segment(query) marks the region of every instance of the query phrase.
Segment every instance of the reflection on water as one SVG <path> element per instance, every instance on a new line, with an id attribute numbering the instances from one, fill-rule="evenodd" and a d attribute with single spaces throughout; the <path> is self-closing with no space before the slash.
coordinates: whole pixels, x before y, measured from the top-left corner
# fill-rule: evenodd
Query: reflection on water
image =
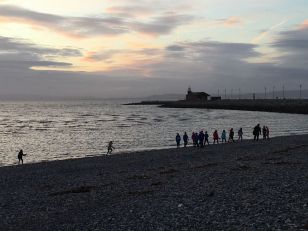
<path id="1" fill-rule="evenodd" d="M 16 164 L 18 150 L 22 148 L 28 154 L 25 158 L 25 163 L 47 160 L 74 158 L 99 155 L 106 152 L 107 141 L 114 140 L 115 152 L 149 149 L 173 146 L 176 132 L 182 133 L 186 130 L 189 134 L 193 131 L 206 130 L 211 134 L 214 129 L 220 130 L 233 128 L 237 131 L 238 127 L 243 127 L 244 138 L 251 138 L 253 125 L 260 123 L 269 126 L 271 136 L 308 133 L 308 115 L 282 114 L 278 113 L 252 112 L 221 110 L 189 109 L 170 109 L 153 106 L 122 106 L 122 102 L 92 101 L 74 101 L 70 102 L 0 102 L 0 165 Z"/>

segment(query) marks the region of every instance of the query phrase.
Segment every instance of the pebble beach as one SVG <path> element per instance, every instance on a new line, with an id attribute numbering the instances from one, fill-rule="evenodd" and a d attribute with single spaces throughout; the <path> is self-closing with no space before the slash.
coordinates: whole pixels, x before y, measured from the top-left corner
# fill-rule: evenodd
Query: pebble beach
<path id="1" fill-rule="evenodd" d="M 0 168 L 0 230 L 170 230 L 308 230 L 308 135 L 279 137 L 257 142 L 250 140 L 240 142 L 207 146 L 202 149 L 193 147 L 146 151 L 58 161 L 27 164 L 27 157 L 23 158 L 26 164 Z"/>

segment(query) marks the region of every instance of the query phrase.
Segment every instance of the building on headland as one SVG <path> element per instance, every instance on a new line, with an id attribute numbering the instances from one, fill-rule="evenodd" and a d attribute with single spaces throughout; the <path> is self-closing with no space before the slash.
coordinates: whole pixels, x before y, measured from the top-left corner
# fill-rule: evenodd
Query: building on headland
<path id="1" fill-rule="evenodd" d="M 204 92 L 192 92 L 191 88 L 189 86 L 186 97 L 186 101 L 208 101 L 208 98 L 210 95 Z"/>

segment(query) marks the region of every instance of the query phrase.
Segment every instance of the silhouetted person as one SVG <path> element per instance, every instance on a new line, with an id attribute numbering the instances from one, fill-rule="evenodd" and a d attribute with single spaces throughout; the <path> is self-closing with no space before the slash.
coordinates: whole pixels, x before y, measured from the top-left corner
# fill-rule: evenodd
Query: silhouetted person
<path id="1" fill-rule="evenodd" d="M 266 125 L 266 138 L 269 139 L 270 139 L 269 136 L 269 132 L 270 132 L 268 127 Z"/>
<path id="2" fill-rule="evenodd" d="M 184 146 L 185 148 L 187 146 L 188 142 L 188 136 L 186 132 L 185 132 L 183 136 Z"/>
<path id="3" fill-rule="evenodd" d="M 202 149 L 204 146 L 204 140 L 205 136 L 203 131 L 200 131 L 199 136 L 199 145 Z"/>
<path id="4" fill-rule="evenodd" d="M 196 138 L 195 139 L 197 140 L 195 140 L 197 148 L 198 146 L 199 148 L 199 136 L 198 132 L 195 132 L 195 136 Z"/>
<path id="5" fill-rule="evenodd" d="M 243 131 L 241 127 L 238 131 L 238 140 L 242 141 L 243 137 Z"/>
<path id="6" fill-rule="evenodd" d="M 267 131 L 265 126 L 263 126 L 262 130 L 263 140 L 265 140 L 267 136 L 267 133 L 266 135 Z"/>
<path id="7" fill-rule="evenodd" d="M 113 150 L 114 149 L 115 149 L 113 146 L 113 141 L 111 141 L 108 143 L 107 150 L 107 154 L 111 154 Z"/>
<path id="8" fill-rule="evenodd" d="M 26 154 L 24 154 L 22 149 L 21 149 L 18 154 L 18 161 L 19 159 L 18 164 L 20 164 L 20 161 L 22 165 L 23 163 L 23 156 L 26 156 Z"/>
<path id="9" fill-rule="evenodd" d="M 258 124 L 254 127 L 253 131 L 254 139 L 254 141 L 258 141 L 259 139 L 259 135 L 261 135 L 261 129 L 260 124 Z"/>
<path id="10" fill-rule="evenodd" d="M 232 127 L 229 132 L 229 137 L 228 142 L 235 142 L 234 139 L 234 131 Z"/>
<path id="11" fill-rule="evenodd" d="M 191 137 L 193 142 L 193 146 L 196 147 L 197 145 L 196 134 L 197 133 L 193 132 Z"/>
<path id="12" fill-rule="evenodd" d="M 221 135 L 221 139 L 222 143 L 227 142 L 226 137 L 226 132 L 227 131 L 223 130 Z"/>
<path id="13" fill-rule="evenodd" d="M 209 136 L 207 131 L 205 131 L 204 136 L 204 145 L 208 144 L 209 146 Z"/>
<path id="14" fill-rule="evenodd" d="M 219 141 L 219 136 L 217 130 L 215 130 L 213 134 L 213 143 L 214 145 L 216 141 L 218 145 Z"/>
<path id="15" fill-rule="evenodd" d="M 178 132 L 176 136 L 176 141 L 177 147 L 181 147 L 180 146 L 181 137 Z"/>

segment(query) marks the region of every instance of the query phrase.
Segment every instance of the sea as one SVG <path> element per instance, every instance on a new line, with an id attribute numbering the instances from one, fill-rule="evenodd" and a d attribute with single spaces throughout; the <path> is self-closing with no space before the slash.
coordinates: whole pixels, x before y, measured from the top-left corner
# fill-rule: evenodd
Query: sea
<path id="1" fill-rule="evenodd" d="M 252 139 L 252 128 L 258 123 L 269 127 L 271 137 L 289 135 L 308 134 L 308 115 L 259 112 L 228 110 L 184 109 L 163 108 L 153 105 L 136 105 L 132 106 L 124 105 L 130 100 L 72 100 L 70 101 L 28 101 L 22 102 L 4 101 L 0 102 L 0 166 L 14 165 L 18 163 L 17 155 L 20 148 L 28 155 L 24 157 L 24 163 L 30 163 L 105 155 L 107 150 L 106 146 L 109 141 L 113 141 L 115 149 L 113 154 L 146 150 L 168 148 L 175 148 L 175 137 L 177 132 L 182 135 L 186 131 L 190 136 L 193 131 L 198 132 L 202 130 L 208 131 L 211 135 L 216 128 L 221 134 L 222 129 L 228 130 L 233 127 L 236 135 L 238 128 L 243 127 L 244 139 Z"/>

